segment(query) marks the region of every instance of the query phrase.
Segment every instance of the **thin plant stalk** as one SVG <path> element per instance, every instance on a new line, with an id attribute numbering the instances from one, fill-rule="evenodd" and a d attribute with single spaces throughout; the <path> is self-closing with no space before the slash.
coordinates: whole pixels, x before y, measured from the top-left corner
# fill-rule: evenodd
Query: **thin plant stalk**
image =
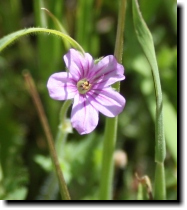
<path id="1" fill-rule="evenodd" d="M 161 163 L 159 162 L 156 163 L 155 175 L 154 192 L 154 200 L 165 200 L 166 198 L 166 190 L 165 185 L 166 187 L 165 178 L 165 173 L 164 162 Z"/>
<path id="2" fill-rule="evenodd" d="M 67 117 L 67 113 L 68 109 L 72 102 L 72 100 L 67 100 L 66 102 L 65 100 L 60 111 L 59 124 L 58 130 L 57 134 L 55 138 L 55 146 L 58 158 L 63 160 L 63 153 L 66 140 L 67 140 L 68 134 L 71 130 L 72 128 L 70 122 L 70 121 Z M 49 174 L 49 175 L 45 181 L 45 183 L 41 190 L 41 192 L 40 199 L 44 199 L 48 198 L 49 199 L 53 199 L 57 194 L 59 190 L 58 181 L 58 180 L 55 173 L 53 172 Z"/>
<path id="3" fill-rule="evenodd" d="M 55 148 L 53 141 L 54 143 L 54 141 L 50 130 L 46 116 L 41 102 L 40 98 L 33 80 L 29 72 L 25 71 L 24 73 L 24 77 L 27 85 L 28 87 L 34 103 L 36 107 L 38 114 L 44 130 L 46 137 L 50 153 L 52 160 L 57 176 L 59 182 L 59 186 L 62 199 L 65 200 L 70 200 L 70 196 L 64 179 L 62 171 L 60 167 L 60 166 Z"/>
<path id="4" fill-rule="evenodd" d="M 67 100 L 66 102 L 65 100 L 60 111 L 60 117 L 59 121 L 60 119 L 59 129 L 55 140 L 57 152 L 57 153 L 60 158 L 62 155 L 63 147 L 68 135 L 68 134 L 72 128 L 71 127 L 70 121 L 67 117 L 67 112 L 69 108 L 72 103 L 72 100 Z"/>
<path id="5" fill-rule="evenodd" d="M 37 71 L 38 78 L 42 78 L 45 82 L 51 73 L 52 72 L 52 68 L 55 68 L 53 56 L 55 53 L 53 49 L 52 50 L 53 46 L 51 42 L 52 41 L 47 41 L 49 40 L 48 36 L 43 36 L 39 35 L 38 37 L 37 35 L 37 52 L 38 62 L 37 60 L 38 65 L 38 69 L 41 71 Z M 41 7 L 45 7 L 45 5 L 46 1 L 42 0 L 34 0 L 33 3 L 34 9 L 34 13 L 35 25 L 38 27 L 48 28 L 49 26 L 47 17 L 45 13 L 41 11 Z M 52 101 L 48 101 L 48 96 L 47 92 L 44 92 L 43 97 L 45 102 L 47 100 L 49 105 L 50 106 L 46 107 L 46 111 L 48 118 L 48 119 L 52 133 L 56 132 L 55 131 L 57 118 L 53 110 L 56 110 L 56 104 L 52 103 Z M 52 55 L 48 52 L 53 52 Z M 50 59 L 50 62 L 46 62 L 49 61 Z"/>
<path id="6" fill-rule="evenodd" d="M 39 64 L 39 68 L 42 69 L 43 69 L 43 71 L 39 71 L 38 73 L 43 79 L 47 79 L 48 75 L 50 72 L 49 66 L 48 62 L 45 62 L 50 59 L 50 54 L 45 52 L 48 52 L 50 47 L 51 47 L 51 43 L 50 42 L 46 42 L 48 41 L 48 37 L 38 36 L 37 39 L 38 49 Z M 41 12 L 41 7 L 44 7 L 44 0 L 34 0 L 34 7 L 35 23 L 37 27 L 40 27 L 47 28 L 48 24 L 47 18 L 45 13 Z"/>
<path id="7" fill-rule="evenodd" d="M 155 52 L 153 39 L 151 34 L 143 18 L 139 9 L 138 1 L 137 0 L 133 0 L 133 16 L 135 29 L 138 40 L 144 52 L 151 67 L 151 68 L 153 79 L 155 89 L 156 101 L 156 109 L 155 132 L 155 160 L 156 164 L 155 177 L 154 200 L 165 200 L 166 198 L 166 185 L 165 181 L 164 162 L 166 154 L 166 149 L 164 131 L 163 118 L 162 105 L 163 107 L 162 92 L 158 66 L 156 58 L 156 54 Z"/>
<path id="8" fill-rule="evenodd" d="M 112 200 L 113 195 L 112 190 L 114 169 L 113 154 L 115 147 L 117 135 L 117 131 L 118 117 L 114 117 L 116 118 L 108 118 L 107 117 L 106 122 L 105 130 L 103 147 L 102 168 L 101 174 L 100 193 L 100 200 Z M 122 62 L 123 42 L 123 38 L 125 22 L 126 1 L 127 0 L 120 0 L 120 7 L 118 17 L 118 22 L 116 39 L 115 48 L 114 54 L 118 62 L 121 63 Z M 115 83 L 113 87 L 118 91 L 120 90 L 120 83 L 118 82 L 116 83 Z"/>

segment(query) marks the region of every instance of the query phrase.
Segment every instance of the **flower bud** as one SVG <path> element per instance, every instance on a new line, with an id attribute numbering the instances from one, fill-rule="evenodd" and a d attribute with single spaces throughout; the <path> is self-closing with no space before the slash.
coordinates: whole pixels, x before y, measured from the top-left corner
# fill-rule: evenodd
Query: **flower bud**
<path id="1" fill-rule="evenodd" d="M 60 128 L 62 132 L 68 133 L 72 133 L 73 131 L 72 126 L 70 120 L 71 119 L 66 119 L 63 124 L 60 124 L 59 126 L 59 130 Z"/>

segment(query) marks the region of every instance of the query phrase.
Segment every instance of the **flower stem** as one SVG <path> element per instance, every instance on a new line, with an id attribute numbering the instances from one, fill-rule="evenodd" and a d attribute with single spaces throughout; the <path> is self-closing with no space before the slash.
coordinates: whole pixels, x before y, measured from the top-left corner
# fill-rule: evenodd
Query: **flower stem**
<path id="1" fill-rule="evenodd" d="M 68 190 L 63 176 L 62 171 L 60 167 L 57 155 L 55 150 L 54 141 L 49 127 L 48 123 L 43 107 L 38 93 L 34 82 L 28 71 L 24 72 L 24 76 L 26 83 L 27 84 L 31 95 L 34 103 L 36 107 L 39 117 L 43 127 L 45 133 L 50 153 L 55 169 L 58 179 L 59 182 L 60 192 L 63 200 L 70 200 L 70 198 Z"/>
<path id="2" fill-rule="evenodd" d="M 72 100 L 67 100 L 66 102 L 65 100 L 60 111 L 60 120 L 59 118 L 60 122 L 59 129 L 55 140 L 56 144 L 56 147 L 57 153 L 59 157 L 62 157 L 62 153 L 63 149 L 62 149 L 67 138 L 69 131 L 70 130 L 72 129 L 68 127 L 70 127 L 71 126 L 69 121 L 68 120 L 66 116 L 67 116 L 67 113 L 68 109 L 72 102 Z"/>
<path id="3" fill-rule="evenodd" d="M 100 192 L 100 200 L 112 200 L 112 190 L 113 172 L 113 154 L 115 147 L 116 140 L 117 126 L 118 117 L 114 117 L 116 118 L 108 118 L 106 119 L 105 132 L 103 147 L 102 167 L 101 175 Z"/>
<path id="4" fill-rule="evenodd" d="M 113 158 L 113 154 L 115 147 L 116 140 L 117 134 L 117 129 L 118 117 L 114 117 L 116 118 L 107 118 L 106 121 L 104 139 L 103 147 L 102 168 L 101 174 L 100 193 L 100 200 L 112 200 L 112 192 L 113 172 L 114 165 Z M 118 18 L 118 22 L 116 39 L 114 55 L 119 63 L 122 63 L 123 42 L 123 38 L 125 22 L 126 1 L 127 0 L 120 0 L 120 4 Z M 118 82 L 116 83 L 115 83 L 113 87 L 118 91 L 120 90 L 120 83 Z"/>
<path id="5" fill-rule="evenodd" d="M 65 121 L 68 109 L 72 102 L 72 100 L 68 100 L 64 101 L 64 102 L 61 108 L 60 113 L 60 122 L 63 123 L 65 122 L 63 121 Z"/>

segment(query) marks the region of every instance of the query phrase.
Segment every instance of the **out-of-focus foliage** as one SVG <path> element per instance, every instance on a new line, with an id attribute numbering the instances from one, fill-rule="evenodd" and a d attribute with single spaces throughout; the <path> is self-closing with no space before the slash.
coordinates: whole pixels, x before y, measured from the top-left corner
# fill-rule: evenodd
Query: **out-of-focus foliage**
<path id="1" fill-rule="evenodd" d="M 35 81 L 43 103 L 54 138 L 58 128 L 59 118 L 59 111 L 62 103 L 49 98 L 46 87 L 47 78 L 53 73 L 64 69 L 62 57 L 66 52 L 63 42 L 58 38 L 48 35 L 34 35 L 24 37 L 0 54 L 0 199 L 59 199 L 58 188 L 52 168 L 44 134 L 37 115 L 36 110 L 25 87 L 22 72 L 25 68 L 30 71 Z M 148 175 L 153 182 L 155 169 L 154 158 L 154 115 L 155 99 L 151 71 L 138 43 L 134 32 L 131 1 L 127 1 L 125 29 L 123 63 L 125 70 L 126 80 L 121 83 L 121 93 L 125 96 L 127 103 L 123 113 L 119 114 L 119 121 L 117 143 L 116 147 L 125 151 L 128 157 L 128 162 L 124 169 L 116 168 L 114 182 L 114 199 L 129 200 L 137 199 L 138 185 L 134 173 L 138 172 L 139 176 Z M 47 0 L 24 1 L 18 0 L 0 1 L 0 38 L 17 30 L 34 26 L 46 27 L 56 29 L 52 19 L 39 9 L 46 6 L 61 22 L 68 32 L 85 50 L 97 58 L 114 53 L 118 5 L 118 1 L 96 0 L 71 0 L 65 1 L 57 0 L 53 1 Z M 176 140 L 177 92 L 177 48 L 176 39 L 177 35 L 176 24 L 176 0 L 158 1 L 139 0 L 141 12 L 153 36 L 163 92 L 164 100 L 164 122 L 167 145 L 167 154 L 165 164 L 166 172 L 167 200 L 177 200 L 177 165 Z M 63 150 L 60 161 L 72 199 L 85 200 L 96 200 L 98 193 L 102 152 L 102 141 L 105 119 L 101 114 L 98 128 L 90 135 L 80 136 L 76 131 L 69 135 Z"/>

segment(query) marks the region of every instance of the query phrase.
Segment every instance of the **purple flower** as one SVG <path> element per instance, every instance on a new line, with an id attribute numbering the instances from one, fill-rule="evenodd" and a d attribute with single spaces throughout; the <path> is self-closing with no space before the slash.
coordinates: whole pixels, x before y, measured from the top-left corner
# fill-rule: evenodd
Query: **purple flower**
<path id="1" fill-rule="evenodd" d="M 105 56 L 107 57 L 102 58 L 99 62 L 95 63 L 92 57 L 89 53 L 85 53 L 84 56 L 78 51 L 70 49 L 68 53 L 64 56 L 64 60 L 67 68 L 70 72 L 65 72 L 55 73 L 51 75 L 48 81 L 47 86 L 49 93 L 50 97 L 56 100 L 63 100 L 74 99 L 71 115 L 71 122 L 73 127 L 81 134 L 86 134 L 92 132 L 98 124 L 98 112 L 100 112 L 108 117 L 114 117 L 118 115 L 123 110 L 125 103 L 124 97 L 120 95 L 117 91 L 113 90 L 111 86 L 114 83 L 125 79 L 123 66 L 118 63 L 113 55 Z"/>

